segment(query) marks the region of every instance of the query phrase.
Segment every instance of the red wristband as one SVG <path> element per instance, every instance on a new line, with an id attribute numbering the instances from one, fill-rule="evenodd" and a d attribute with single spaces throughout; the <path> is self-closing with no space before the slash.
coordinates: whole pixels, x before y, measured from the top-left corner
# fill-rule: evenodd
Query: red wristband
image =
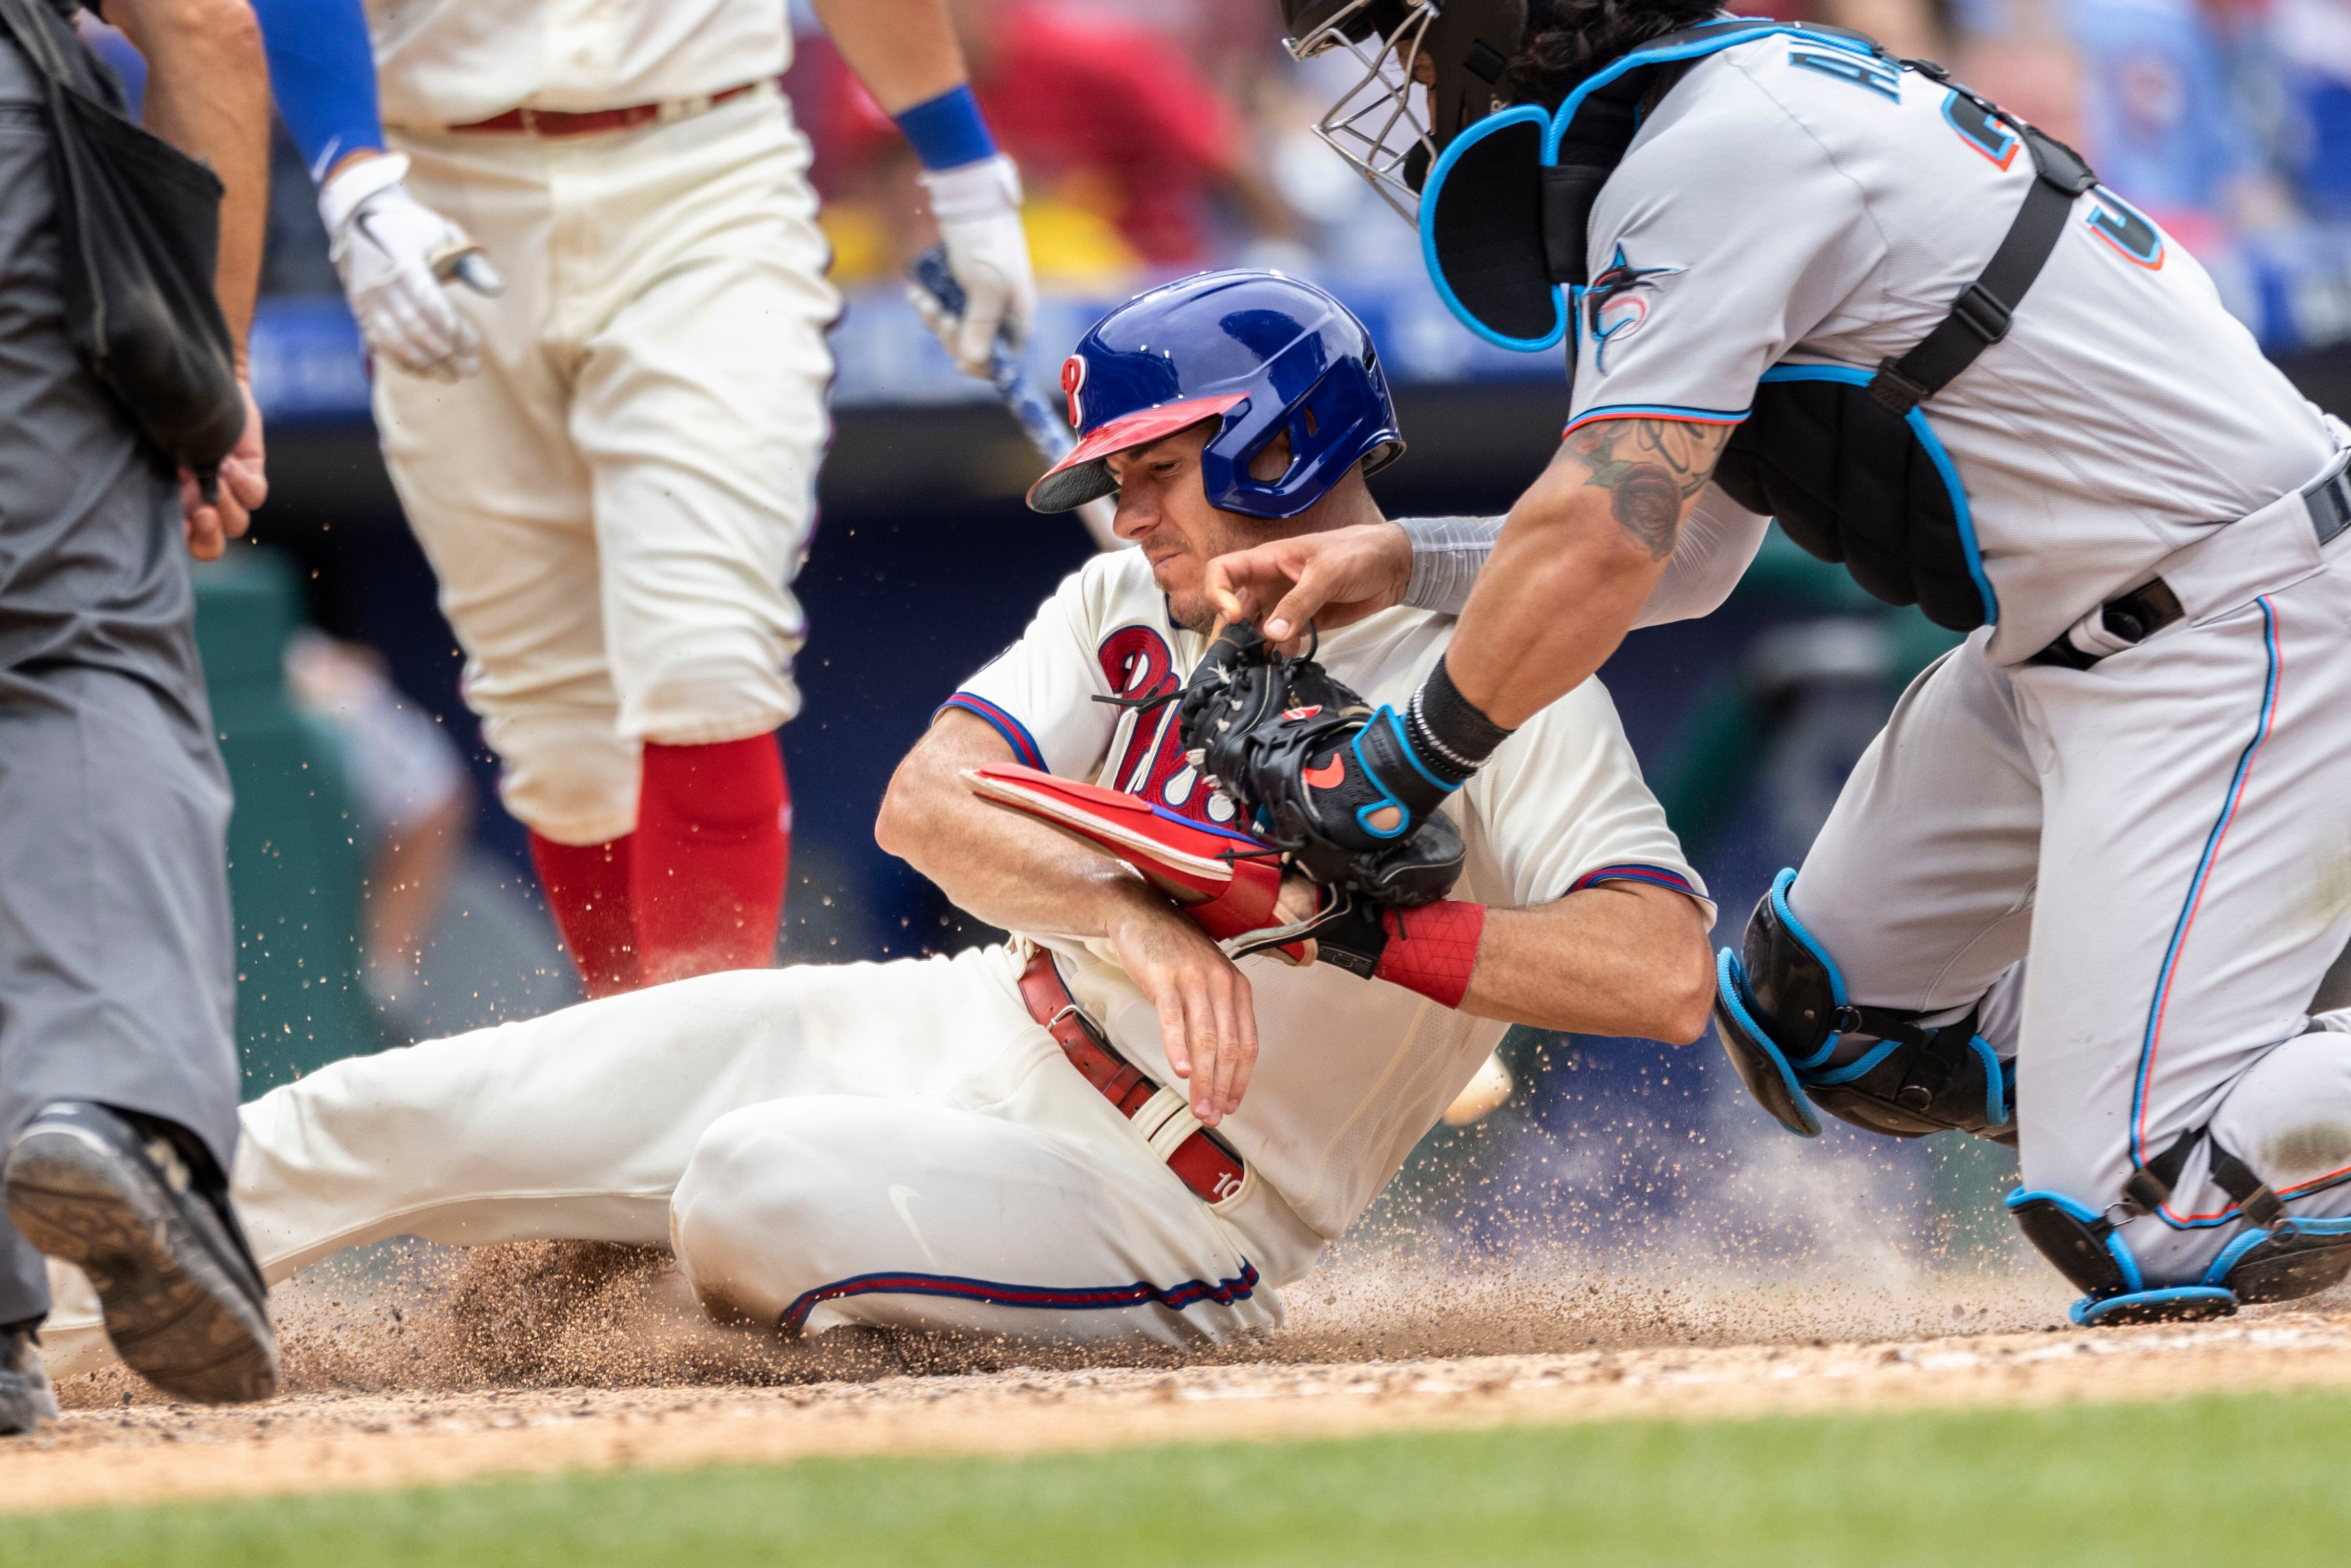
<path id="1" fill-rule="evenodd" d="M 1444 900 L 1424 905 L 1383 911 L 1383 925 L 1388 936 L 1373 976 L 1400 985 L 1451 1009 L 1460 1006 L 1473 972 L 1487 911 L 1485 904 L 1464 901 Z"/>

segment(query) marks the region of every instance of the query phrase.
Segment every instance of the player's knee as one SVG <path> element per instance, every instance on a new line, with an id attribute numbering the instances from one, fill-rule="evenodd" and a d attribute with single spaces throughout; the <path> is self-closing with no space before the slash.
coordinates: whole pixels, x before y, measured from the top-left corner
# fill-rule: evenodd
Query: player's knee
<path id="1" fill-rule="evenodd" d="M 671 1214 L 672 1246 L 681 1269 L 707 1311 L 719 1321 L 773 1322 L 806 1282 L 794 1278 L 793 1260 L 823 1237 L 835 1218 L 814 1176 L 820 1165 L 807 1141 L 767 1105 L 733 1112 L 714 1123 L 699 1140 L 672 1197 Z"/>
<path id="2" fill-rule="evenodd" d="M 616 668 L 616 682 L 621 688 L 620 728 L 627 736 L 667 745 L 694 746 L 770 731 L 796 717 L 802 701 L 791 673 L 791 651 L 767 639 L 725 634 L 722 630 L 687 645 L 671 647 Z"/>
<path id="3" fill-rule="evenodd" d="M 1785 1127 L 1808 1136 L 1820 1131 L 1814 1106 L 1870 1131 L 1907 1138 L 1945 1130 L 1969 1131 L 2009 1144 L 2014 1137 L 2013 1071 L 1978 1032 L 1976 1009 L 1953 1022 L 1928 1029 L 1915 1011 L 1855 1006 L 1835 960 L 1794 915 L 1788 901 L 1796 873 L 1784 869 L 1751 915 L 1740 952 L 1725 949 L 1717 959 L 1715 1013 L 1719 1037 L 1748 1089 Z"/>
<path id="4" fill-rule="evenodd" d="M 500 758 L 499 797 L 510 813 L 531 829 L 556 842 L 576 844 L 601 843 L 632 831 L 636 822 L 639 780 L 638 747 L 620 737 L 609 709 L 578 713 L 486 716 L 483 737 Z"/>

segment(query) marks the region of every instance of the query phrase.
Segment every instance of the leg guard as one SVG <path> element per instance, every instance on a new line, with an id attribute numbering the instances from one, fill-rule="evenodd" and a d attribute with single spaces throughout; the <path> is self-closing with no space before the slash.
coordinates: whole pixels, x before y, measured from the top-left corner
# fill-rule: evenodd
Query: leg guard
<path id="1" fill-rule="evenodd" d="M 2018 1190 L 2005 1200 L 2028 1240 L 2085 1295 L 2071 1308 L 2071 1320 L 2082 1326 L 2111 1326 L 2161 1322 L 2194 1321 L 2234 1314 L 2239 1300 L 2229 1288 L 2206 1284 L 2148 1288 L 2127 1242 L 2117 1232 L 2115 1222 L 2073 1199 L 2053 1192 Z"/>
<path id="2" fill-rule="evenodd" d="M 1921 1028 L 1916 1012 L 1852 1006 L 1835 962 L 1792 915 L 1787 896 L 1796 873 L 1784 869 L 1751 916 L 1740 954 L 1725 949 L 1719 956 L 1715 1018 L 1719 1036 L 1749 1092 L 1789 1130 L 1811 1137 L 1821 1130 L 1814 1106 L 1873 1132 L 1905 1137 L 1958 1129 L 2011 1145 L 2014 1140 L 2012 1071 L 1975 1031 L 1976 1014 L 1935 1029 Z"/>
<path id="3" fill-rule="evenodd" d="M 2294 1218 L 2275 1192 L 2237 1157 L 2215 1143 L 2210 1152 L 2213 1178 L 2234 1199 L 2247 1222 L 2193 1284 L 2149 1287 L 2118 1226 L 2152 1211 L 2167 1199 L 2189 1153 L 2209 1134 L 2199 1128 L 2186 1134 L 2164 1155 L 2136 1171 L 2122 1200 L 2103 1215 L 2054 1192 L 2019 1190 L 2005 1200 L 2029 1241 L 2086 1294 L 2072 1307 L 2073 1321 L 2086 1327 L 2231 1316 L 2241 1303 L 2282 1301 L 2318 1293 L 2351 1276 L 2351 1218 Z"/>

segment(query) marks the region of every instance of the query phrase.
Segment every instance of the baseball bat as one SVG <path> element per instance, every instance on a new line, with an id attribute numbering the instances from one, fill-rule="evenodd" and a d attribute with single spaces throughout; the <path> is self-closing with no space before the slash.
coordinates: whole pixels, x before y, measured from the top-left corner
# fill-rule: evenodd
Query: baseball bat
<path id="1" fill-rule="evenodd" d="M 1026 438 L 1050 465 L 1059 462 L 1075 445 L 1075 436 L 1029 379 L 1020 357 L 1000 338 L 991 346 L 989 382 L 1000 402 L 1010 411 Z M 944 246 L 934 246 L 914 259 L 908 268 L 909 279 L 951 314 L 960 316 L 967 304 L 964 291 L 950 269 Z M 1105 551 L 1123 548 L 1113 530 L 1113 505 L 1107 497 L 1091 500 L 1074 510 L 1099 549 Z"/>

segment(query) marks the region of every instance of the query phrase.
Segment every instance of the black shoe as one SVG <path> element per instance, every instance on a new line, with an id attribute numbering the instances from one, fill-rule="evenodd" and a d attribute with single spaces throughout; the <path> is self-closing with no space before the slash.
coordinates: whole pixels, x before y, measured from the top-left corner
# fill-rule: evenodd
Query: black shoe
<path id="1" fill-rule="evenodd" d="M 57 1418 L 59 1410 L 34 1332 L 27 1328 L 0 1328 L 0 1437 L 30 1433 L 41 1421 Z"/>
<path id="2" fill-rule="evenodd" d="M 278 1358 L 261 1279 L 225 1209 L 197 1189 L 190 1165 L 167 1135 L 142 1135 L 125 1116 L 91 1103 L 58 1101 L 44 1107 L 14 1141 L 0 1184 L 9 1218 L 31 1246 L 84 1270 L 101 1301 L 109 1337 L 124 1363 L 168 1396 L 195 1403 L 231 1403 L 267 1398 L 277 1390 Z"/>

